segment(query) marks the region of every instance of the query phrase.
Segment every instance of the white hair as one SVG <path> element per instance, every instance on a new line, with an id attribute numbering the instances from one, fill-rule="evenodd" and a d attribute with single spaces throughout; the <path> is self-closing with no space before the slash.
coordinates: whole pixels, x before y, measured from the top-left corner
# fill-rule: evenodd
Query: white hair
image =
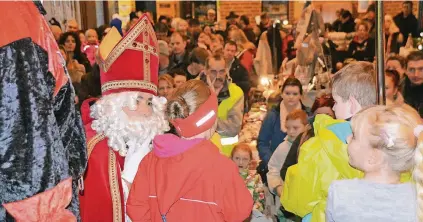
<path id="1" fill-rule="evenodd" d="M 136 146 L 152 140 L 156 135 L 161 134 L 169 130 L 169 125 L 165 117 L 164 111 L 166 102 L 165 98 L 153 96 L 151 104 L 152 110 L 152 114 L 149 116 L 142 117 L 142 121 L 132 121 L 121 108 L 127 107 L 131 110 L 135 110 L 137 106 L 137 100 L 139 96 L 140 92 L 123 92 L 104 96 L 91 107 L 91 117 L 95 119 L 92 123 L 91 127 L 98 133 L 103 133 L 108 139 L 108 146 L 112 148 L 113 150 L 118 151 L 121 156 L 126 156 L 129 147 Z"/>

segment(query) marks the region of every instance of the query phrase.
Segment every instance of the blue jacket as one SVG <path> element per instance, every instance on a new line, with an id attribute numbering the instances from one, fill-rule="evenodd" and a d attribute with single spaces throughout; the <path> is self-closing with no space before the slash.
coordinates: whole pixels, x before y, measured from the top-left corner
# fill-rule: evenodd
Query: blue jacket
<path id="1" fill-rule="evenodd" d="M 287 134 L 281 131 L 280 118 L 280 105 L 270 111 L 265 118 L 263 122 L 258 136 L 257 145 L 261 162 L 266 167 L 270 159 L 273 153 L 280 143 L 282 143 Z"/>
<path id="2" fill-rule="evenodd" d="M 257 145 L 261 162 L 261 164 L 265 164 L 266 167 L 274 151 L 275 151 L 279 144 L 283 142 L 287 134 L 281 131 L 280 118 L 280 101 L 279 105 L 275 106 L 267 115 L 263 121 L 258 137 L 257 141 Z M 303 104 L 301 109 L 305 111 L 309 114 L 307 109 Z"/>

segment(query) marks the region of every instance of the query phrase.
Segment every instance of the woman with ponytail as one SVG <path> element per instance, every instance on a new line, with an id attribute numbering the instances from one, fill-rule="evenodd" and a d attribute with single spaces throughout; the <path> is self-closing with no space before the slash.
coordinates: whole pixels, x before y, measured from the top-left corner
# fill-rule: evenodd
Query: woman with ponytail
<path id="1" fill-rule="evenodd" d="M 418 113 L 408 105 L 396 106 L 375 106 L 364 110 L 353 117 L 352 122 L 353 135 L 348 140 L 348 152 L 350 165 L 364 172 L 363 179 L 341 180 L 333 182 L 329 189 L 326 213 L 326 222 L 346 222 L 353 221 L 410 222 L 423 221 L 423 196 L 421 195 L 423 184 L 423 122 Z M 414 167 L 415 185 L 407 181 L 405 177 Z M 418 195 L 416 196 L 416 186 Z"/>
<path id="2" fill-rule="evenodd" d="M 238 168 L 232 161 L 221 154 L 216 146 L 209 141 L 215 131 L 217 123 L 217 111 L 218 103 L 216 95 L 210 91 L 209 87 L 200 80 L 190 80 L 178 88 L 169 99 L 166 108 L 166 117 L 175 128 L 177 135 L 167 134 L 156 136 L 153 141 L 153 150 L 144 158 L 139 166 L 138 171 L 131 189 L 127 204 L 127 213 L 133 222 L 140 221 L 179 221 L 192 222 L 201 221 L 205 222 L 220 221 L 242 221 L 248 217 L 253 207 L 253 200 L 241 177 L 239 177 Z"/>

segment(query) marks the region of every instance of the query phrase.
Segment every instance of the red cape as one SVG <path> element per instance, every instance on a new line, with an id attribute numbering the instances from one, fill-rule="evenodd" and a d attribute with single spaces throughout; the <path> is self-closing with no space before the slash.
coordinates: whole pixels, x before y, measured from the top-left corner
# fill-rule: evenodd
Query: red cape
<path id="1" fill-rule="evenodd" d="M 88 148 L 88 165 L 84 177 L 84 191 L 79 195 L 80 203 L 80 211 L 82 222 L 124 222 L 125 217 L 124 208 L 124 199 L 121 178 L 121 171 L 124 165 L 124 158 L 110 148 L 107 143 L 107 139 L 103 134 L 99 134 L 91 128 L 91 124 L 92 120 L 89 116 L 89 102 L 93 101 L 96 99 L 85 100 L 81 107 L 81 111 L 85 126 Z"/>

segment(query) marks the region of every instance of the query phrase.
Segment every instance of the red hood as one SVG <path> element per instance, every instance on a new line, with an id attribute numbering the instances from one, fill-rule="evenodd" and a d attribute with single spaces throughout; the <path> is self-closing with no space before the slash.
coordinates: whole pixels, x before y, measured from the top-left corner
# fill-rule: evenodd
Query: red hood
<path id="1" fill-rule="evenodd" d="M 162 213 L 168 212 L 171 206 L 193 188 L 198 186 L 197 183 L 202 181 L 201 178 L 205 176 L 205 172 L 210 172 L 215 165 L 219 162 L 218 157 L 222 158 L 217 147 L 208 140 L 200 139 L 188 140 L 182 139 L 174 135 L 168 134 L 156 136 L 153 143 L 153 152 L 158 159 L 155 162 L 155 172 L 150 174 L 153 179 L 158 200 L 160 211 Z"/>

